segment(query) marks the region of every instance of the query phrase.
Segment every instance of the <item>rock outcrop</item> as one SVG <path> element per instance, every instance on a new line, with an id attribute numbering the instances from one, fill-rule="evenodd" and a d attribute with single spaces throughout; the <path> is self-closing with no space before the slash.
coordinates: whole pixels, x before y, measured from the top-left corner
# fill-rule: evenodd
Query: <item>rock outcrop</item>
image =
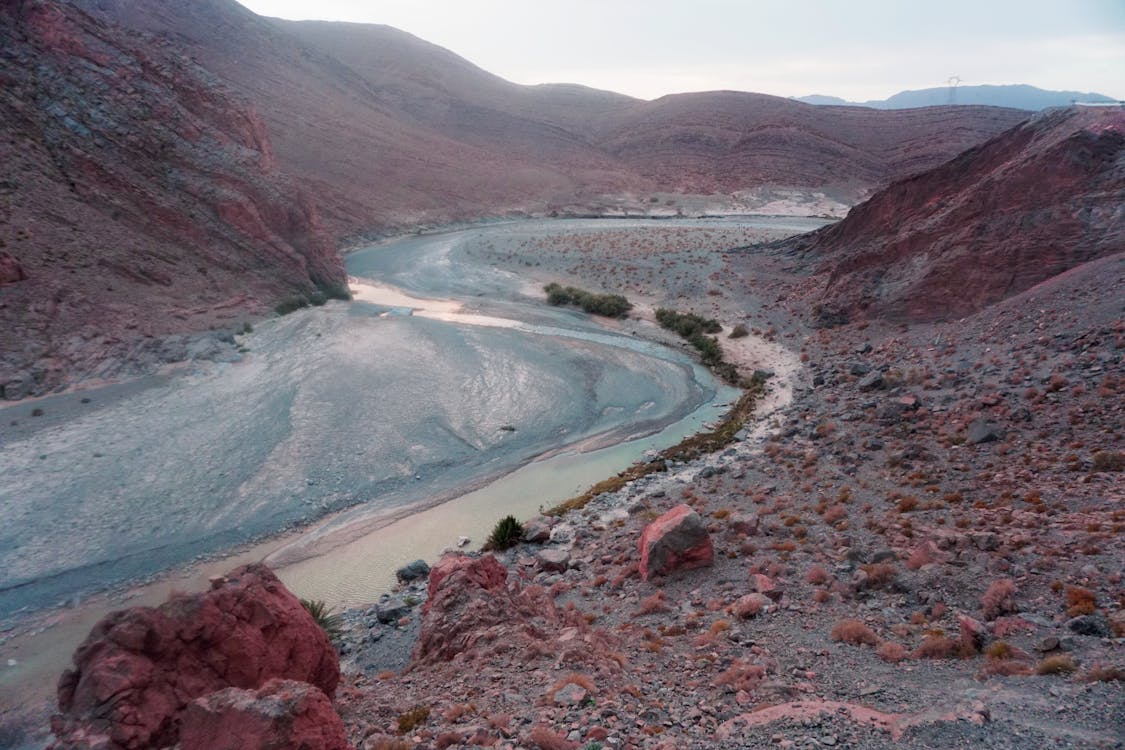
<path id="1" fill-rule="evenodd" d="M 830 274 L 826 289 L 819 290 L 818 317 L 829 324 L 862 315 L 913 321 L 958 319 L 1025 290 L 1086 262 L 1125 251 L 1125 111 L 1118 109 L 1073 108 L 1046 112 L 932 170 L 889 186 L 852 210 L 842 222 L 780 244 L 791 253 L 809 258 Z"/>
<path id="2" fill-rule="evenodd" d="M 604 648 L 604 638 L 593 634 L 585 620 L 574 611 L 560 609 L 544 588 L 537 585 L 524 586 L 518 579 L 509 578 L 508 570 L 491 555 L 481 557 L 449 552 L 431 570 L 427 600 L 424 605 L 420 632 L 414 648 L 412 664 L 416 666 L 455 659 L 474 661 L 483 653 L 532 652 L 543 649 L 553 637 L 546 634 L 570 631 L 568 636 L 559 636 L 564 644 L 580 645 L 586 658 L 595 658 Z"/>
<path id="3" fill-rule="evenodd" d="M 307 683 L 290 680 L 272 679 L 256 691 L 239 688 L 227 688 L 197 699 L 191 703 L 183 713 L 180 723 L 180 750 L 349 750 L 344 726 L 327 696 L 319 689 Z"/>
<path id="4" fill-rule="evenodd" d="M 712 565 L 714 557 L 713 544 L 702 518 L 689 505 L 681 504 L 665 513 L 646 526 L 639 541 L 640 557 L 640 572 L 642 579 L 648 581 L 653 577 L 666 574 L 678 569 L 691 569 Z"/>
<path id="5" fill-rule="evenodd" d="M 184 712 L 194 700 L 230 688 L 256 690 L 275 677 L 307 683 L 331 698 L 339 681 L 339 661 L 326 635 L 300 603 L 264 565 L 249 565 L 235 571 L 204 594 L 176 597 L 157 608 L 136 608 L 113 613 L 96 625 L 74 656 L 74 668 L 63 674 L 58 687 L 59 713 L 52 722 L 57 750 L 98 747 L 104 750 L 136 750 L 177 744 Z M 206 701 L 197 710 L 218 712 L 229 725 L 234 716 L 259 710 L 246 708 L 245 696 L 230 695 Z M 258 695 L 256 700 L 276 699 L 273 704 L 297 707 L 300 715 L 319 716 L 318 699 L 305 691 L 291 701 L 283 700 L 277 686 Z"/>
<path id="6" fill-rule="evenodd" d="M 113 26 L 82 13 L 73 3 L 33 1 L 0 4 L 0 160 L 5 166 L 0 196 L 0 384 L 28 375 L 33 396 L 85 375 L 98 378 L 131 373 L 108 363 L 127 359 L 136 347 L 169 335 L 236 325 L 288 296 L 345 292 L 346 276 L 332 237 L 323 229 L 315 203 L 279 169 L 265 125 L 256 110 L 169 40 Z"/>

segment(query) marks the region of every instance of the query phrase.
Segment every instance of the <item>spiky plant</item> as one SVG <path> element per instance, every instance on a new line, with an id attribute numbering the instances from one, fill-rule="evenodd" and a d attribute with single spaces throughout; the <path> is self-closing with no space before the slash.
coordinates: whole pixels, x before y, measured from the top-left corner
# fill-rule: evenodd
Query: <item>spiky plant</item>
<path id="1" fill-rule="evenodd" d="M 309 600 L 301 598 L 300 602 L 313 618 L 316 623 L 322 628 L 332 642 L 339 641 L 343 633 L 342 620 L 340 615 L 336 613 L 321 600 Z"/>
<path id="2" fill-rule="evenodd" d="M 523 533 L 522 525 L 514 516 L 509 515 L 500 519 L 492 531 L 485 546 L 485 550 L 506 550 L 519 542 Z"/>

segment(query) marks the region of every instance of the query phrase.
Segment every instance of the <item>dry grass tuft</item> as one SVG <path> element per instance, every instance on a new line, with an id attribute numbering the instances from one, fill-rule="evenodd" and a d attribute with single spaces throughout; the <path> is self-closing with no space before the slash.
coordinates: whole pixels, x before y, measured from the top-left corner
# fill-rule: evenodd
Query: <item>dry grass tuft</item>
<path id="1" fill-rule="evenodd" d="M 892 663 L 897 663 L 903 660 L 907 657 L 907 651 L 904 646 L 896 642 L 890 641 L 885 641 L 876 651 L 877 656 L 884 661 Z"/>
<path id="2" fill-rule="evenodd" d="M 1097 598 L 1095 592 L 1081 587 L 1073 586 L 1068 586 L 1066 590 L 1068 608 L 1066 614 L 1070 617 L 1093 614 L 1096 610 L 1096 602 Z"/>
<path id="3" fill-rule="evenodd" d="M 526 741 L 539 750 L 575 750 L 580 746 L 576 743 L 568 740 L 566 738 L 547 727 L 542 725 L 536 725 L 530 732 Z"/>
<path id="4" fill-rule="evenodd" d="M 863 645 L 876 646 L 879 641 L 873 630 L 861 621 L 853 619 L 846 619 L 834 624 L 830 634 L 831 640 L 857 645 Z"/>
<path id="5" fill-rule="evenodd" d="M 1041 675 L 1054 675 L 1069 674 L 1075 672 L 1077 667 L 1071 656 L 1063 654 L 1046 656 L 1037 666 L 1035 670 L 1036 674 Z"/>
<path id="6" fill-rule="evenodd" d="M 944 635 L 931 634 L 927 636 L 913 654 L 914 658 L 939 659 L 946 659 L 953 658 L 959 655 L 961 651 L 960 642 Z"/>
<path id="7" fill-rule="evenodd" d="M 1016 591 L 1015 583 L 1010 579 L 999 579 L 991 584 L 983 596 L 981 602 L 983 616 L 987 620 L 992 620 L 1001 615 L 1015 611 L 1014 595 Z"/>

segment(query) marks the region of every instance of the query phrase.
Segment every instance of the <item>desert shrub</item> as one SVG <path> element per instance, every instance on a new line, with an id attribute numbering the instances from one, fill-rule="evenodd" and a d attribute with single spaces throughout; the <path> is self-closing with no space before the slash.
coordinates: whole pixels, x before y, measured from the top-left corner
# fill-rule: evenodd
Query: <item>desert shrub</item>
<path id="1" fill-rule="evenodd" d="M 1082 676 L 1082 680 L 1088 682 L 1125 682 L 1125 669 L 1114 667 L 1105 667 L 1097 666 L 1092 668 Z"/>
<path id="2" fill-rule="evenodd" d="M 1015 611 L 1014 596 L 1016 589 L 1014 582 L 1009 579 L 1000 579 L 992 583 L 986 591 L 981 600 L 982 612 L 986 620 L 992 620 L 1001 615 Z"/>
<path id="3" fill-rule="evenodd" d="M 308 306 L 309 302 L 304 296 L 290 296 L 279 301 L 274 308 L 275 312 L 279 315 L 286 315 L 300 309 Z"/>
<path id="4" fill-rule="evenodd" d="M 661 589 L 641 601 L 637 614 L 640 615 L 651 614 L 667 610 L 666 601 L 667 603 L 666 595 Z"/>
<path id="5" fill-rule="evenodd" d="M 868 575 L 865 585 L 868 588 L 883 588 L 893 583 L 897 575 L 894 566 L 889 563 L 874 563 L 862 565 L 861 569 Z"/>
<path id="6" fill-rule="evenodd" d="M 750 663 L 743 659 L 737 658 L 729 668 L 717 676 L 713 684 L 718 687 L 729 686 L 735 691 L 752 691 L 759 686 L 766 672 L 765 668 L 761 665 Z"/>
<path id="7" fill-rule="evenodd" d="M 914 658 L 941 659 L 954 658 L 960 651 L 960 644 L 955 640 L 944 635 L 929 634 L 914 652 Z"/>
<path id="8" fill-rule="evenodd" d="M 697 334 L 716 334 L 722 330 L 721 324 L 715 319 L 706 318 L 690 313 L 681 313 L 668 309 L 660 308 L 655 311 L 656 320 L 663 327 L 676 333 L 687 340 Z"/>
<path id="9" fill-rule="evenodd" d="M 624 318 L 633 306 L 624 296 L 615 294 L 597 294 L 574 287 L 563 287 L 555 282 L 544 287 L 547 297 L 548 304 L 555 306 L 570 305 L 580 307 L 584 312 L 615 318 Z"/>
<path id="10" fill-rule="evenodd" d="M 579 747 L 577 743 L 569 741 L 561 735 L 542 725 L 536 725 L 530 732 L 528 736 L 528 742 L 539 750 L 575 750 Z"/>
<path id="11" fill-rule="evenodd" d="M 741 324 L 737 324 L 732 330 L 728 336 L 729 338 L 734 339 L 742 338 L 748 336 L 749 332 L 745 325 Z"/>
<path id="12" fill-rule="evenodd" d="M 809 584 L 816 585 L 820 585 L 828 582 L 831 577 L 828 571 L 822 566 L 816 565 L 809 569 L 805 579 Z"/>
<path id="13" fill-rule="evenodd" d="M 519 521 L 511 514 L 500 519 L 494 527 L 483 549 L 500 551 L 508 549 L 516 545 L 522 537 L 523 529 Z"/>
<path id="14" fill-rule="evenodd" d="M 990 659 L 1001 660 L 1011 658 L 1013 651 L 1011 647 L 1006 641 L 996 641 L 989 645 L 985 650 L 985 656 Z"/>
<path id="15" fill-rule="evenodd" d="M 1030 666 L 1024 662 L 1011 659 L 988 659 L 978 674 L 982 679 L 991 676 L 1020 676 L 1033 674 Z"/>
<path id="16" fill-rule="evenodd" d="M 1093 614 L 1096 609 L 1096 594 L 1091 590 L 1075 586 L 1068 586 L 1066 589 L 1067 601 L 1067 615 L 1070 617 Z"/>
<path id="17" fill-rule="evenodd" d="M 874 646 L 878 645 L 878 639 L 873 630 L 861 621 L 853 619 L 845 619 L 835 624 L 830 633 L 831 640 L 857 645 L 865 645 Z"/>
<path id="18" fill-rule="evenodd" d="M 343 630 L 341 616 L 336 613 L 321 600 L 309 600 L 301 598 L 301 604 L 334 643 L 341 638 Z"/>
<path id="19" fill-rule="evenodd" d="M 906 658 L 907 654 L 905 647 L 898 643 L 891 641 L 885 641 L 876 651 L 877 656 L 884 661 L 892 663 L 896 663 L 901 661 Z"/>
<path id="20" fill-rule="evenodd" d="M 1036 667 L 1036 674 L 1041 675 L 1048 675 L 1069 674 L 1074 672 L 1077 668 L 1072 658 L 1069 655 L 1061 654 L 1044 657 Z"/>
<path id="21" fill-rule="evenodd" d="M 417 727 L 423 724 L 428 720 L 430 712 L 430 708 L 419 705 L 412 708 L 398 717 L 397 722 L 398 734 L 405 734 L 412 731 Z"/>
<path id="22" fill-rule="evenodd" d="M 1092 468 L 1094 472 L 1118 472 L 1125 471 L 1125 453 L 1114 451 L 1101 450 L 1094 453 L 1092 460 Z"/>

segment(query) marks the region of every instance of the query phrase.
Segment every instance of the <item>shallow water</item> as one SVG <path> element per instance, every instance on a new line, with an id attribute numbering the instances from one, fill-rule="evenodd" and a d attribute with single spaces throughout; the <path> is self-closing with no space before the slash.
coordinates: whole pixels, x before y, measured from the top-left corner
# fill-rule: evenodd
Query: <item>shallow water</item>
<path id="1" fill-rule="evenodd" d="M 394 285 L 416 296 L 452 299 L 472 314 L 384 314 L 389 309 L 369 302 L 335 303 L 262 323 L 245 341 L 251 354 L 235 365 L 200 364 L 190 373 L 102 404 L 97 391 L 86 392 L 96 408 L 0 444 L 4 481 L 0 491 L 0 618 L 24 608 L 43 608 L 170 568 L 343 509 L 313 535 L 317 555 L 335 543 L 351 540 L 392 509 L 424 507 L 457 494 L 457 490 L 502 475 L 544 453 L 575 445 L 607 444 L 654 433 L 731 394 L 682 354 L 603 326 L 585 315 L 547 307 L 521 294 L 523 278 L 475 262 L 462 251 L 486 232 L 535 232 L 518 226 L 406 239 L 349 256 L 349 273 Z M 637 457 L 643 447 L 630 446 L 616 454 L 621 468 Z M 489 501 L 490 517 L 506 503 Z"/>

